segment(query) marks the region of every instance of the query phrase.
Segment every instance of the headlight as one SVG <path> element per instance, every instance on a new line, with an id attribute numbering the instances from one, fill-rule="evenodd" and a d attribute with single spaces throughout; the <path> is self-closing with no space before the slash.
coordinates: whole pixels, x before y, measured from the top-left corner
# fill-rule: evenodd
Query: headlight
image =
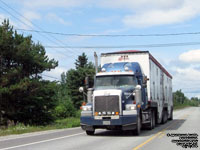
<path id="1" fill-rule="evenodd" d="M 136 105 L 134 104 L 128 104 L 125 106 L 126 110 L 136 110 Z"/>
<path id="2" fill-rule="evenodd" d="M 92 106 L 90 105 L 86 106 L 88 105 L 84 106 L 82 106 L 82 110 L 85 111 L 91 111 L 92 110 Z"/>

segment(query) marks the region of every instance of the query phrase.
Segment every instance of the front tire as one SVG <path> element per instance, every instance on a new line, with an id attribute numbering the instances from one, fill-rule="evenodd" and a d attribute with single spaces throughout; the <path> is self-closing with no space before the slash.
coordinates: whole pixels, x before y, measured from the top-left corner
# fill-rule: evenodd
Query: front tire
<path id="1" fill-rule="evenodd" d="M 137 118 L 137 123 L 136 128 L 133 132 L 134 135 L 139 135 L 141 131 L 141 119 L 139 114 Z"/>

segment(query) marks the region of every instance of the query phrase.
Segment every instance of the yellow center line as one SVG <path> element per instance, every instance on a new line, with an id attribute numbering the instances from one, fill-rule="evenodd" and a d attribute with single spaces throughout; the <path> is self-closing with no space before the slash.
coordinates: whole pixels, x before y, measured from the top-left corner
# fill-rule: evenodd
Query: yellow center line
<path id="1" fill-rule="evenodd" d="M 164 132 L 157 138 L 161 138 L 166 134 Z"/>
<path id="2" fill-rule="evenodd" d="M 165 135 L 164 131 L 165 131 L 172 126 L 173 126 L 178 123 L 176 122 L 172 123 L 169 125 L 169 126 L 158 132 L 153 136 L 146 140 L 146 141 L 139 145 L 134 148 L 133 149 L 133 150 L 137 150 L 142 147 L 146 144 L 153 140 L 155 138 L 159 136 L 162 136 L 162 134 Z M 182 117 L 179 119 L 184 119 L 189 115 L 187 114 Z"/>

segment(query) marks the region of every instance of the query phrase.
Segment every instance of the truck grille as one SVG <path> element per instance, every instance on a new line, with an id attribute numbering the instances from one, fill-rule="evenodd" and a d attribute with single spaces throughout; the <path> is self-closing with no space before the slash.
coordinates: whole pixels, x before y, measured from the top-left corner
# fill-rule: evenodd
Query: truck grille
<path id="1" fill-rule="evenodd" d="M 95 112 L 104 112 L 102 111 L 109 112 L 107 111 L 114 112 L 119 112 L 119 96 L 115 95 L 117 96 L 96 96 L 95 99 L 95 103 L 94 107 L 95 105 L 94 109 L 95 107 Z"/>

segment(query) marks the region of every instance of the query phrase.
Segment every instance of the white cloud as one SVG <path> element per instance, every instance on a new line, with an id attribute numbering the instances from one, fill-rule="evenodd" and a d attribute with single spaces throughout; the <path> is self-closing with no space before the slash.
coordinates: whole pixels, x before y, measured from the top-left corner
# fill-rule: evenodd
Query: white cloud
<path id="1" fill-rule="evenodd" d="M 67 72 L 67 69 L 63 67 L 58 67 L 60 66 L 56 67 L 57 68 L 50 70 L 52 71 L 47 72 L 49 71 L 45 71 L 43 74 L 43 78 L 49 80 L 54 81 L 52 80 L 56 80 L 59 81 L 60 79 L 60 77 L 63 72 Z"/>
<path id="2" fill-rule="evenodd" d="M 145 10 L 135 12 L 133 15 L 127 15 L 123 20 L 124 24 L 128 26 L 135 27 L 145 27 L 158 25 L 171 24 L 178 23 L 191 19 L 196 16 L 199 15 L 200 11 L 200 5 L 199 1 L 196 0 L 192 1 L 184 0 L 182 5 L 178 4 L 175 5 L 179 6 L 181 7 L 176 7 L 168 9 L 162 9 L 161 10 L 162 6 L 154 9 L 149 9 L 145 11 Z"/>
<path id="3" fill-rule="evenodd" d="M 189 10 L 184 10 L 185 8 L 184 9 L 174 10 L 170 10 L 166 11 L 162 10 L 153 10 L 145 13 L 141 12 L 137 14 L 132 15 L 128 15 L 123 19 L 123 23 L 128 26 L 133 27 L 147 27 L 151 26 L 160 25 L 170 24 L 182 22 L 195 16 L 195 12 L 193 12 Z"/>
<path id="4" fill-rule="evenodd" d="M 50 20 L 52 22 L 57 23 L 55 22 L 60 23 L 67 26 L 70 25 L 71 25 L 71 23 L 66 21 L 62 18 L 53 13 L 48 13 L 50 14 L 46 14 L 48 15 L 46 16 L 48 20 Z"/>
<path id="5" fill-rule="evenodd" d="M 200 81 L 199 77 L 200 75 L 200 71 L 195 69 L 191 67 L 187 68 L 178 68 L 174 69 L 175 74 L 173 74 L 173 90 L 175 91 L 180 89 L 184 92 L 187 97 L 192 97 L 198 95 L 200 95 Z"/>
<path id="6" fill-rule="evenodd" d="M 200 77 L 199 79 L 200 75 L 200 71 L 199 71 L 195 69 L 190 67 L 191 68 L 187 68 L 181 69 L 183 68 L 177 68 L 176 71 L 181 79 L 184 79 L 186 81 L 190 80 L 191 81 L 199 81 L 200 83 Z"/>
<path id="7" fill-rule="evenodd" d="M 127 9 L 131 10 L 132 11 L 138 10 L 155 9 L 169 9 L 179 7 L 183 2 L 183 0 L 99 0 L 100 5 L 104 7 L 114 8 Z"/>
<path id="8" fill-rule="evenodd" d="M 182 53 L 179 57 L 179 60 L 185 62 L 189 63 L 193 63 L 200 62 L 200 50 L 190 50 L 190 51 Z"/>
<path id="9" fill-rule="evenodd" d="M 184 21 L 186 21 L 195 17 L 199 15 L 200 13 L 200 1 L 198 0 L 136 0 L 105 0 L 100 4 L 104 7 L 113 8 L 118 8 L 127 10 L 131 13 L 125 15 L 122 21 L 126 26 L 131 27 L 148 27 L 152 26 L 169 24 L 180 23 Z"/>
<path id="10" fill-rule="evenodd" d="M 173 89 L 175 90 L 182 89 L 182 91 L 187 95 L 185 96 L 192 97 L 198 95 L 200 95 L 200 64 L 196 62 L 200 62 L 200 50 L 190 50 L 179 55 L 178 60 L 176 60 L 176 63 L 168 63 L 170 64 L 169 66 L 172 73 L 173 71 Z"/>

